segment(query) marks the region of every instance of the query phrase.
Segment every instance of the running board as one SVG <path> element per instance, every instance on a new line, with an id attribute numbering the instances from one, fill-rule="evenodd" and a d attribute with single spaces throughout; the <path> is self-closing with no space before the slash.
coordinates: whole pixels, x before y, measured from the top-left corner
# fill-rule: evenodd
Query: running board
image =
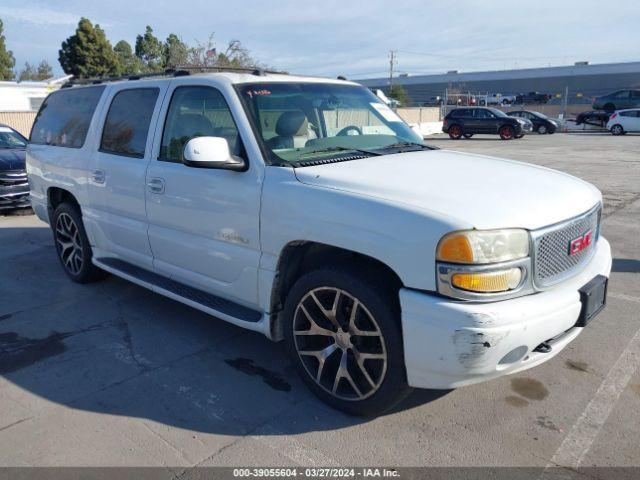
<path id="1" fill-rule="evenodd" d="M 258 311 L 185 284 L 119 259 L 109 257 L 95 258 L 95 263 L 99 266 L 105 266 L 110 270 L 114 270 L 132 278 L 137 279 L 141 282 L 166 291 L 204 307 L 245 322 L 256 323 L 262 319 L 262 313 Z"/>

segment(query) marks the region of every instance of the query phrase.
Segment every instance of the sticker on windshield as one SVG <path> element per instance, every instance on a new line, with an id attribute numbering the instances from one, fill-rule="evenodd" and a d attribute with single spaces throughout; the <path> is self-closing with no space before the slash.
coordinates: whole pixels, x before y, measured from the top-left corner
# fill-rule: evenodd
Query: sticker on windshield
<path id="1" fill-rule="evenodd" d="M 400 118 L 386 105 L 381 103 L 376 103 L 372 102 L 370 104 L 377 112 L 381 114 L 384 119 L 390 122 L 401 122 Z"/>

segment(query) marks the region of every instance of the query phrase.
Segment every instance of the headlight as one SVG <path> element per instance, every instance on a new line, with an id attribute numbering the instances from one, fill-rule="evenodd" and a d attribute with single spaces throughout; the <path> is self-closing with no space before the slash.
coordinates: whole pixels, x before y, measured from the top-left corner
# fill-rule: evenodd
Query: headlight
<path id="1" fill-rule="evenodd" d="M 475 230 L 456 232 L 445 235 L 439 242 L 436 253 L 436 259 L 442 262 L 468 264 L 485 264 L 502 262 L 527 257 L 529 253 L 529 235 L 526 230 L 518 229 L 504 229 L 500 230 L 489 230 L 483 231 Z"/>
<path id="2" fill-rule="evenodd" d="M 444 236 L 439 242 L 436 253 L 438 289 L 439 293 L 455 298 L 480 301 L 497 300 L 531 292 L 531 258 L 529 257 L 530 241 L 529 232 L 521 229 L 475 230 L 453 232 Z"/>

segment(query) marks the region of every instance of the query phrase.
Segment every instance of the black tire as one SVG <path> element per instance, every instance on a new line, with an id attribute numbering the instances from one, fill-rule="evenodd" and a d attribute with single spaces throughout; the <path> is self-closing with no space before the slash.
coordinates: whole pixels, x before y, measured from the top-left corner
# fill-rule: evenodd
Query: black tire
<path id="1" fill-rule="evenodd" d="M 603 110 L 607 113 L 611 114 L 611 113 L 615 112 L 615 105 L 611 103 L 608 103 L 603 106 Z"/>
<path id="2" fill-rule="evenodd" d="M 457 140 L 461 138 L 463 134 L 463 130 L 461 126 L 457 124 L 456 124 L 449 126 L 448 133 L 450 138 L 454 140 Z"/>
<path id="3" fill-rule="evenodd" d="M 547 126 L 542 124 L 538 126 L 537 131 L 538 134 L 547 134 L 548 132 L 548 128 L 546 127 Z"/>
<path id="4" fill-rule="evenodd" d="M 309 389 L 324 402 L 337 409 L 355 416 L 375 416 L 387 411 L 408 395 L 412 389 L 407 385 L 397 292 L 393 292 L 371 280 L 372 276 L 347 267 L 338 266 L 314 270 L 305 274 L 294 284 L 287 297 L 284 308 L 284 323 L 286 348 L 300 376 Z M 376 355 L 383 358 L 362 360 L 364 367 L 358 367 L 357 358 L 363 354 Z M 338 312 L 334 315 L 336 328 L 329 317 L 318 308 L 318 302 L 327 310 Z M 321 334 L 294 335 L 294 327 L 297 332 L 310 331 L 318 327 L 322 328 Z M 349 321 L 356 300 L 357 304 L 353 330 Z M 347 367 L 348 378 L 341 375 L 340 370 L 343 360 Z M 326 352 L 321 364 L 320 357 L 308 354 Z M 357 335 L 366 331 L 370 335 Z"/>
<path id="5" fill-rule="evenodd" d="M 503 140 L 511 140 L 515 138 L 515 129 L 508 125 L 504 125 L 506 126 L 501 127 L 499 131 L 500 138 Z"/>
<path id="6" fill-rule="evenodd" d="M 519 139 L 524 137 L 524 134 L 518 134 L 520 135 L 515 135 L 514 139 L 515 137 L 515 139 Z"/>
<path id="7" fill-rule="evenodd" d="M 464 133 L 463 135 L 465 139 L 468 139 L 473 137 L 473 134 L 469 133 Z"/>
<path id="8" fill-rule="evenodd" d="M 611 127 L 610 132 L 615 136 L 623 135 L 626 133 L 623 128 L 622 125 L 618 124 L 615 124 Z"/>
<path id="9" fill-rule="evenodd" d="M 55 210 L 52 216 L 51 226 L 58 258 L 63 269 L 69 278 L 76 283 L 89 283 L 104 278 L 107 274 L 92 263 L 92 250 L 84 228 L 81 215 L 78 207 L 70 203 L 62 203 Z"/>

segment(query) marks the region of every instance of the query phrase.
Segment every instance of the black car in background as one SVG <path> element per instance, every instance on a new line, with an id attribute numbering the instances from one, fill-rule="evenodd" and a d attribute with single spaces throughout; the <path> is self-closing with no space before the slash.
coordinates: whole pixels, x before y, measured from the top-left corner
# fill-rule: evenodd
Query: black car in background
<path id="1" fill-rule="evenodd" d="M 443 121 L 443 132 L 448 133 L 450 138 L 455 139 L 459 139 L 462 137 L 469 138 L 476 134 L 497 134 L 504 140 L 508 140 L 516 138 L 520 138 L 531 131 L 532 127 L 531 123 L 524 119 L 520 119 L 508 116 L 500 110 L 493 108 L 476 107 L 472 108 L 458 108 L 454 109 L 447 114 Z"/>
<path id="2" fill-rule="evenodd" d="M 10 127 L 0 124 L 0 210 L 6 210 L 30 206 L 29 197 L 29 188 L 25 166 L 25 161 L 26 147 L 28 142 L 26 138 Z"/>
<path id="3" fill-rule="evenodd" d="M 529 104 L 544 104 L 548 103 L 551 97 L 549 94 L 542 93 L 538 92 L 528 92 L 530 93 L 516 95 L 515 103 L 520 105 Z"/>
<path id="4" fill-rule="evenodd" d="M 506 113 L 510 116 L 517 118 L 524 118 L 530 120 L 532 123 L 534 131 L 540 134 L 554 134 L 558 127 L 558 123 L 539 112 L 533 111 L 520 110 L 518 111 L 513 111 Z"/>
<path id="5" fill-rule="evenodd" d="M 596 126 L 601 128 L 605 128 L 608 122 L 611 114 L 604 111 L 586 111 L 577 115 L 575 122 L 577 126 L 583 124 Z"/>

